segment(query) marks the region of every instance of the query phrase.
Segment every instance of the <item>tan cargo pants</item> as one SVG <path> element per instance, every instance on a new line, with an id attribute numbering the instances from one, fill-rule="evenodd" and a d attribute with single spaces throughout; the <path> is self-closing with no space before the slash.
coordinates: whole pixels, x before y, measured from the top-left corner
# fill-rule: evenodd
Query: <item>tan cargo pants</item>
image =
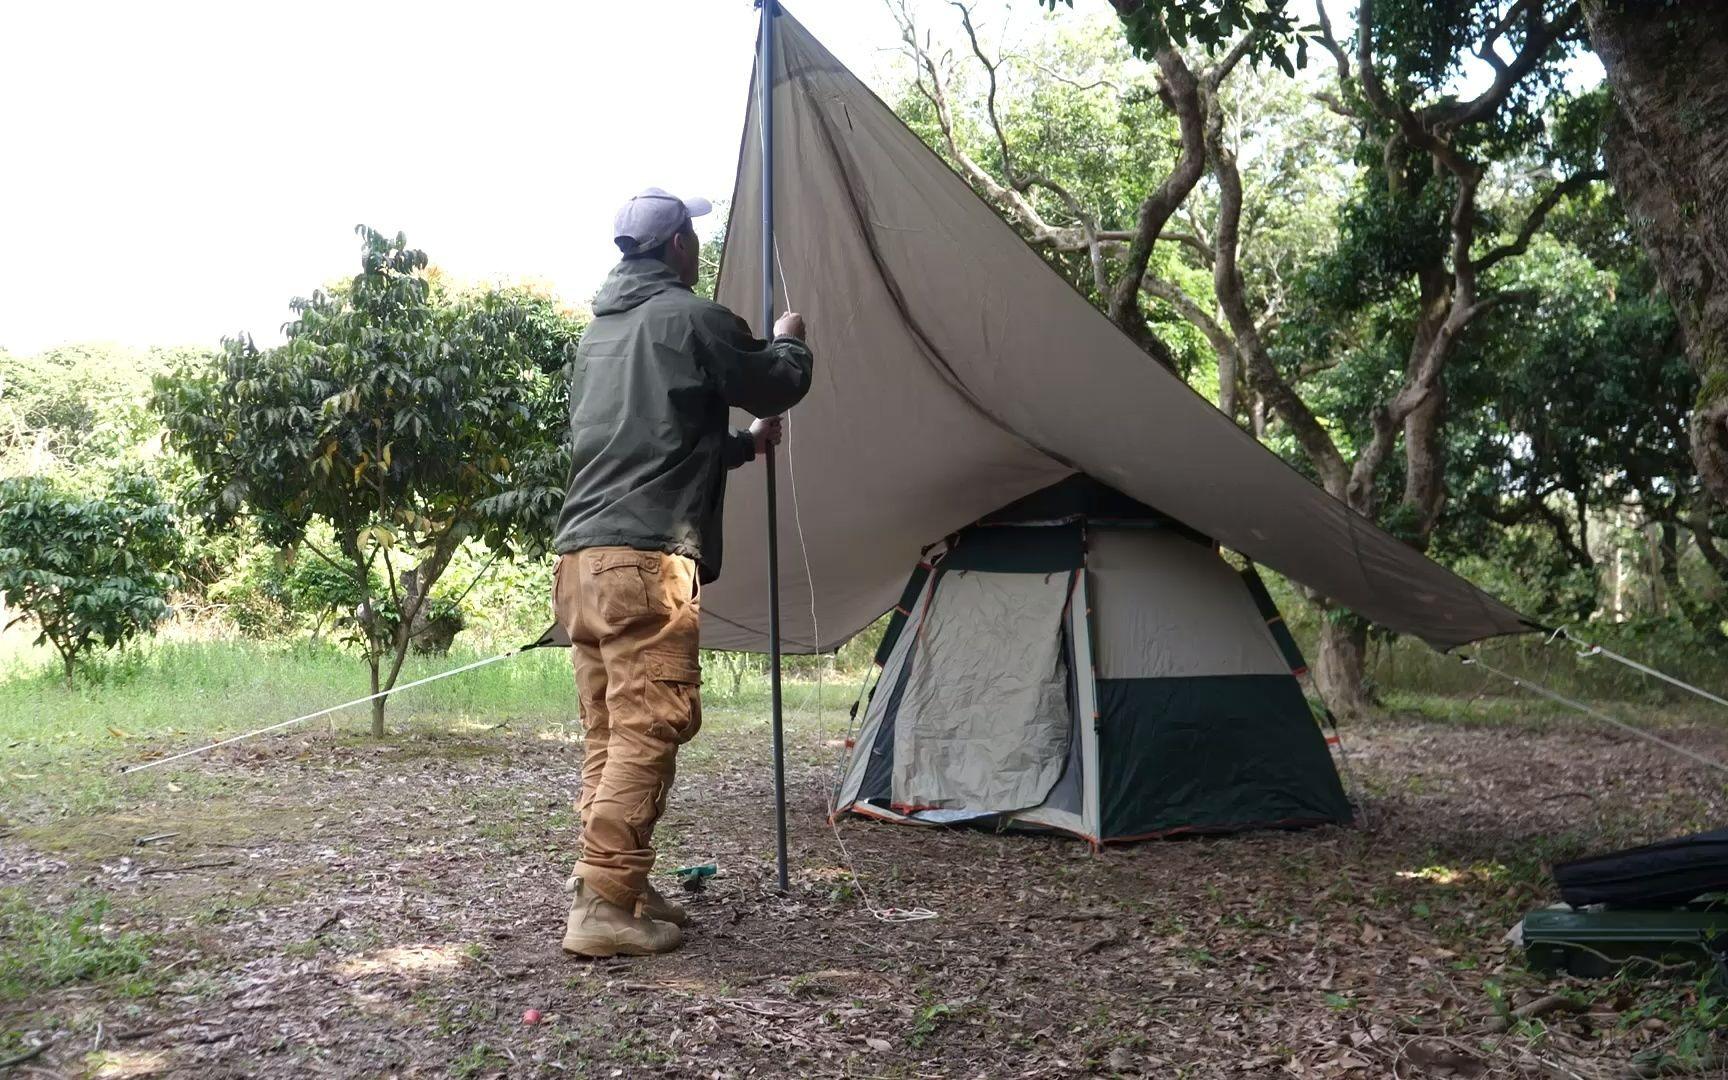
<path id="1" fill-rule="evenodd" d="M 687 558 L 625 548 L 591 548 L 558 557 L 554 577 L 554 614 L 573 642 L 572 656 L 585 736 L 579 813 L 582 823 L 582 856 L 575 873 L 600 897 L 633 911 L 643 899 L 656 854 L 650 842 L 674 780 L 677 748 L 695 735 L 700 725 L 699 603 L 696 565 Z"/>

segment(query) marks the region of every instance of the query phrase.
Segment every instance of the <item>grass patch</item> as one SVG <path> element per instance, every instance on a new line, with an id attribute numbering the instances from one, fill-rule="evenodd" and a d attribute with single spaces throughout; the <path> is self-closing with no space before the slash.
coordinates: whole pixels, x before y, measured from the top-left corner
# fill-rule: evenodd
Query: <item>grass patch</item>
<path id="1" fill-rule="evenodd" d="M 42 648 L 24 645 L 16 631 L 0 638 L 0 822 L 16 826 L 113 813 L 151 802 L 174 803 L 210 797 L 222 783 L 194 759 L 126 777 L 118 768 L 309 713 L 365 694 L 367 677 L 361 659 L 334 646 L 246 641 L 150 641 L 95 663 L 90 676 L 68 690 Z M 568 657 L 557 650 L 541 650 L 405 692 L 390 703 L 387 719 L 391 734 L 382 742 L 365 735 L 370 714 L 361 706 L 244 744 L 266 749 L 296 739 L 363 749 L 390 746 L 398 759 L 480 757 L 521 749 L 540 751 L 549 741 L 577 746 L 581 730 Z M 752 676 L 735 696 L 725 693 L 712 663 L 703 738 L 686 747 L 680 764 L 692 769 L 767 734 L 767 687 Z M 814 681 L 790 678 L 785 688 L 790 748 L 794 753 L 818 750 L 818 689 Z M 821 686 L 828 735 L 837 735 L 857 688 L 857 675 L 834 675 Z M 460 645 L 445 657 L 410 657 L 400 677 L 404 684 L 481 658 Z"/>
<path id="2" fill-rule="evenodd" d="M 101 925 L 110 907 L 106 898 L 97 896 L 75 898 L 64 911 L 52 913 L 41 910 L 18 889 L 0 890 L 0 1001 L 20 1001 L 34 993 L 77 984 L 107 983 L 120 986 L 121 992 L 140 997 L 154 990 L 154 981 L 141 976 L 148 965 L 150 938 L 134 933 L 105 934 Z"/>
<path id="3" fill-rule="evenodd" d="M 451 1062 L 451 1076 L 459 1078 L 472 1078 L 490 1074 L 509 1067 L 511 1063 L 510 1059 L 503 1053 L 483 1042 L 475 1045 Z"/>

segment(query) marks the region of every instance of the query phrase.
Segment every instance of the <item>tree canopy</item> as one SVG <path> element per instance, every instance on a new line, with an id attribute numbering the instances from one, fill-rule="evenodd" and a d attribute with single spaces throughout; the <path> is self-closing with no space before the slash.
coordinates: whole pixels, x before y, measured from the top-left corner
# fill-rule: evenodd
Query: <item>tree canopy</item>
<path id="1" fill-rule="evenodd" d="M 179 582 L 174 572 L 182 541 L 172 509 L 161 497 L 153 481 L 134 475 L 116 475 L 103 492 L 88 495 L 42 476 L 0 479 L 0 597 L 19 612 L 13 621 L 29 616 L 38 627 L 38 643 L 48 642 L 59 655 L 67 683 L 71 686 L 77 666 L 93 649 L 120 646 L 169 616 L 168 595 Z"/>
<path id="2" fill-rule="evenodd" d="M 362 226 L 361 272 L 341 288 L 295 300 L 285 345 L 260 350 L 246 337 L 228 339 L 218 362 L 188 365 L 156 383 L 156 402 L 173 444 L 198 471 L 188 498 L 207 530 L 225 529 L 247 516 L 266 542 L 343 569 L 361 599 L 353 617 L 377 693 L 392 687 L 407 651 L 422 627 L 428 598 L 461 543 L 473 537 L 505 556 L 520 546 L 537 553 L 548 540 L 568 469 L 566 367 L 581 325 L 548 298 L 519 289 L 458 290 L 430 270 L 426 253 Z M 318 546 L 308 532 L 314 520 L 327 525 L 334 549 Z M 382 734 L 383 698 L 374 703 L 373 732 Z"/>

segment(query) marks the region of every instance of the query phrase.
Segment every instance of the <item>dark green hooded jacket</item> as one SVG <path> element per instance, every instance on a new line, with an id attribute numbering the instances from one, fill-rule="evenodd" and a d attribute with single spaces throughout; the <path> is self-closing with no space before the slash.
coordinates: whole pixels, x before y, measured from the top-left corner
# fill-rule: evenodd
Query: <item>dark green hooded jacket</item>
<path id="1" fill-rule="evenodd" d="M 785 336 L 768 343 L 754 337 L 743 320 L 723 306 L 696 296 L 659 260 L 639 257 L 616 265 L 595 298 L 593 319 L 580 340 L 570 392 L 574 463 L 554 542 L 558 553 L 603 546 L 621 546 L 686 556 L 697 562 L 702 583 L 714 581 L 721 569 L 721 518 L 726 471 L 752 460 L 755 451 L 749 433 L 729 428 L 729 406 L 759 417 L 780 415 L 801 400 L 811 385 L 813 357 L 803 342 Z"/>

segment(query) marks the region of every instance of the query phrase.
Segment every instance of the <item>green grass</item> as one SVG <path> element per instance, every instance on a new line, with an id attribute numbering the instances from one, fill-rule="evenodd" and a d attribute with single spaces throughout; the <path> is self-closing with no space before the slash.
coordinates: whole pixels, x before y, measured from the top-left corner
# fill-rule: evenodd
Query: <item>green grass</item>
<path id="1" fill-rule="evenodd" d="M 99 812 L 142 798 L 174 796 L 178 802 L 221 795 L 223 780 L 199 769 L 197 758 L 132 776 L 119 776 L 119 767 L 276 723 L 366 695 L 367 671 L 360 656 L 333 646 L 235 640 L 153 641 L 96 661 L 69 690 L 57 673 L 51 653 L 16 634 L 0 636 L 0 824 Z M 494 732 L 578 735 L 580 724 L 568 655 L 547 648 L 404 692 L 388 704 L 387 725 L 408 753 L 462 753 L 466 744 L 440 738 Z M 756 736 L 768 728 L 767 687 L 759 672 L 746 673 L 739 695 L 729 695 L 731 679 L 711 663 L 705 702 L 704 738 L 689 749 L 697 758 L 713 750 L 716 735 Z M 368 708 L 358 706 L 287 730 L 367 743 Z M 793 677 L 784 688 L 789 727 L 815 736 L 816 683 Z M 860 678 L 849 673 L 824 680 L 828 735 L 837 735 Z M 459 647 L 446 657 L 410 657 L 398 682 L 404 684 L 484 657 Z"/>
<path id="2" fill-rule="evenodd" d="M 144 975 L 149 959 L 149 938 L 134 933 L 104 933 L 102 923 L 109 910 L 106 898 L 88 895 L 74 900 L 62 911 L 53 913 L 37 908 L 17 889 L 0 890 L 0 1001 L 21 1001 L 34 992 L 78 984 L 111 982 L 119 984 L 123 992 L 136 996 L 151 993 L 155 982 Z"/>

